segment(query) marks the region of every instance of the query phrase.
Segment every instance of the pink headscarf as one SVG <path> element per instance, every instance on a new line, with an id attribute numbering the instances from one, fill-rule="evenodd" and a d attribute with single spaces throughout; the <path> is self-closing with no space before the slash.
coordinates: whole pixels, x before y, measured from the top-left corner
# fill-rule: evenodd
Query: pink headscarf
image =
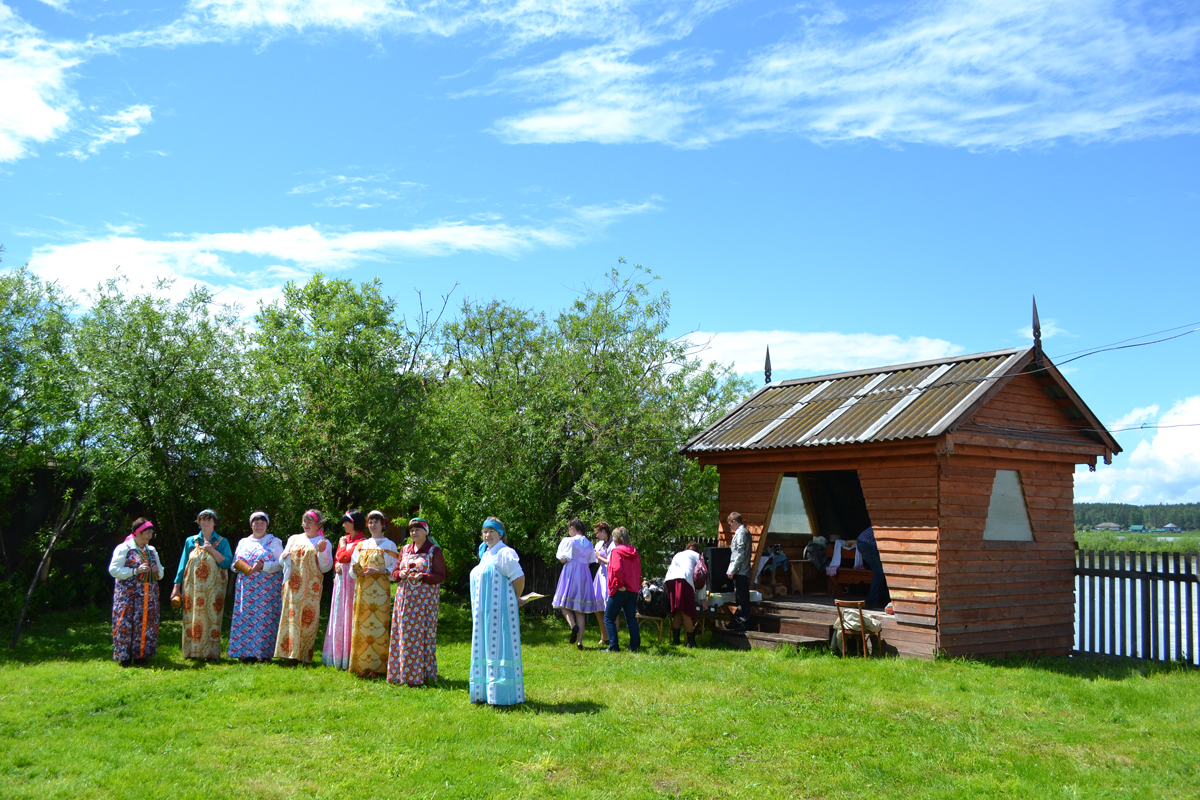
<path id="1" fill-rule="evenodd" d="M 318 526 L 318 535 L 324 536 L 324 530 L 322 526 L 322 515 L 318 510 L 310 509 L 304 513 L 303 517 L 311 517 Z"/>

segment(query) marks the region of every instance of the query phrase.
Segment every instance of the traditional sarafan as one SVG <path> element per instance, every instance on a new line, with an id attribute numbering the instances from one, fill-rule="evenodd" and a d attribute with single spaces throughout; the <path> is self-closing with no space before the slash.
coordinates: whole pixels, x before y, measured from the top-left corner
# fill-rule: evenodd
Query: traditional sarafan
<path id="1" fill-rule="evenodd" d="M 109 573 L 115 580 L 112 617 L 113 659 L 124 665 L 152 657 L 156 653 L 160 615 L 160 594 L 158 584 L 165 572 L 155 548 L 148 543 L 154 532 L 152 523 L 142 518 L 135 522 L 134 531 L 127 539 L 115 548 L 109 566 Z"/>
<path id="2" fill-rule="evenodd" d="M 221 651 L 221 635 L 229 569 L 232 565 L 233 557 L 229 541 L 214 531 L 218 515 L 211 509 L 205 509 L 196 517 L 202 531 L 186 539 L 175 581 L 175 592 L 180 596 L 183 613 L 182 640 L 182 654 L 184 658 L 219 659 Z"/>
<path id="3" fill-rule="evenodd" d="M 268 659 L 273 656 L 279 627 L 283 578 L 281 557 L 283 552 L 283 542 L 266 530 L 270 520 L 264 512 L 255 512 L 250 521 L 254 534 L 241 540 L 235 552 L 235 561 L 244 562 L 246 571 L 237 575 L 228 650 L 230 658 L 251 659 Z"/>
<path id="4" fill-rule="evenodd" d="M 350 667 L 351 645 L 354 622 L 354 606 L 356 583 L 356 575 L 352 565 L 356 548 L 366 537 L 365 522 L 360 511 L 354 510 L 342 516 L 342 524 L 346 534 L 340 538 L 334 557 L 334 568 L 335 574 L 328 621 L 322 651 L 322 664 L 346 671 Z"/>
<path id="5" fill-rule="evenodd" d="M 284 562 L 281 614 L 274 656 L 307 663 L 312 660 L 320 613 L 320 604 L 323 586 L 323 576 L 332 566 L 332 549 L 320 525 L 323 520 L 318 511 L 310 510 L 303 517 L 306 532 L 290 536 L 280 559 Z"/>
<path id="6" fill-rule="evenodd" d="M 523 589 L 524 577 L 517 552 L 498 538 L 504 534 L 499 520 L 489 519 L 484 530 L 486 547 L 479 563 L 471 572 L 472 641 L 469 680 L 470 702 L 497 705 L 514 705 L 525 701 L 520 643 L 519 606 L 516 583 Z M 489 537 L 488 530 L 495 532 Z"/>
<path id="7" fill-rule="evenodd" d="M 391 640 L 388 659 L 387 680 L 392 683 L 403 683 L 414 687 L 437 681 L 436 645 L 440 587 L 447 574 L 441 548 L 429 536 L 428 522 L 418 517 L 410 522 L 411 542 L 405 546 L 393 575 L 399 581 L 393 609 Z"/>
<path id="8" fill-rule="evenodd" d="M 353 568 L 355 574 L 354 619 L 351 643 L 349 671 L 360 676 L 385 675 L 387 667 L 391 605 L 390 587 L 391 573 L 399 556 L 396 545 L 390 539 L 369 537 L 356 547 Z"/>

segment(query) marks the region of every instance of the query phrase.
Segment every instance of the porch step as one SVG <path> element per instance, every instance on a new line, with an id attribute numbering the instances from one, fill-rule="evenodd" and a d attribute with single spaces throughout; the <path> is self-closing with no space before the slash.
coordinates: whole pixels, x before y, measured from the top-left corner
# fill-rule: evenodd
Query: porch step
<path id="1" fill-rule="evenodd" d="M 726 644 L 736 649 L 757 649 L 761 648 L 774 649 L 785 647 L 796 649 L 801 647 L 828 646 L 828 636 L 820 637 L 779 633 L 764 633 L 756 631 L 748 631 L 744 633 L 737 633 L 720 629 L 715 632 L 724 640 Z"/>

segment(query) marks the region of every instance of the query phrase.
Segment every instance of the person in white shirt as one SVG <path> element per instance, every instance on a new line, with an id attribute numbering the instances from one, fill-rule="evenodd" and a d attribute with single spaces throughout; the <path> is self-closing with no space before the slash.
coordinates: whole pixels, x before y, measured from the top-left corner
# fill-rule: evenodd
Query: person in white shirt
<path id="1" fill-rule="evenodd" d="M 671 605 L 672 619 L 672 644 L 680 645 L 681 626 L 687 632 L 687 648 L 695 647 L 694 621 L 697 615 L 697 595 L 704 587 L 707 574 L 706 569 L 697 570 L 703 562 L 698 543 L 691 540 L 683 550 L 674 556 L 665 577 L 664 584 Z"/>
<path id="2" fill-rule="evenodd" d="M 323 531 L 324 516 L 317 510 L 311 509 L 302 516 L 303 532 L 289 537 L 281 557 L 283 564 L 283 583 L 280 621 L 274 657 L 307 663 L 311 662 L 318 626 L 324 574 L 331 569 L 333 562 L 332 548 Z"/>
<path id="3" fill-rule="evenodd" d="M 283 579 L 283 543 L 267 531 L 271 520 L 265 511 L 259 510 L 250 515 L 251 535 L 240 540 L 235 552 L 234 566 L 237 572 L 233 610 L 228 647 L 228 656 L 245 662 L 253 660 L 262 661 L 272 658 L 278 631 L 282 599 L 281 594 Z"/>
<path id="4" fill-rule="evenodd" d="M 112 616 L 113 658 L 125 668 L 134 662 L 143 663 L 156 653 L 160 618 L 160 592 L 158 583 L 164 576 L 165 570 L 155 548 L 149 544 L 155 533 L 154 524 L 143 516 L 133 521 L 130 535 L 114 549 L 108 571 L 115 580 Z"/>

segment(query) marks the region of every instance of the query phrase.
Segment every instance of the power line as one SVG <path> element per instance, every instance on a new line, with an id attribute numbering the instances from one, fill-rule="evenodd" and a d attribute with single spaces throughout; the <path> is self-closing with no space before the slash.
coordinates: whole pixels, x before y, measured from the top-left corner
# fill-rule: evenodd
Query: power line
<path id="1" fill-rule="evenodd" d="M 1012 377 L 1007 375 L 984 375 L 974 377 L 938 382 L 925 387 L 891 388 L 859 396 L 856 392 L 811 399 L 806 405 L 819 403 L 824 409 L 823 417 L 834 412 L 874 402 L 895 402 L 914 393 L 918 396 L 930 391 L 968 384 L 980 384 Z M 1136 342 L 1136 340 L 1189 327 L 1200 323 L 1183 325 L 1133 337 L 1109 344 L 1063 354 L 1075 356 L 1061 362 L 1025 371 L 1031 376 L 1099 353 L 1157 344 L 1180 338 L 1200 331 L 1199 326 L 1175 335 L 1144 342 Z M 748 427 L 762 428 L 782 417 L 776 416 L 751 420 L 744 419 L 752 412 L 779 407 L 792 408 L 799 400 L 789 400 L 754 404 L 745 407 L 742 413 L 728 420 L 728 424 L 718 424 L 706 432 L 705 438 L 718 434 L 726 434 Z M 1100 431 L 1088 424 L 1070 428 L 1058 429 L 1064 432 Z M 815 376 L 805 382 L 791 385 L 798 386 L 811 385 L 822 376 Z M 824 406 L 830 401 L 850 401 L 855 402 L 829 407 Z M 1049 433 L 1050 429 L 1005 429 L 1016 431 L 1033 432 L 1040 431 Z"/>

